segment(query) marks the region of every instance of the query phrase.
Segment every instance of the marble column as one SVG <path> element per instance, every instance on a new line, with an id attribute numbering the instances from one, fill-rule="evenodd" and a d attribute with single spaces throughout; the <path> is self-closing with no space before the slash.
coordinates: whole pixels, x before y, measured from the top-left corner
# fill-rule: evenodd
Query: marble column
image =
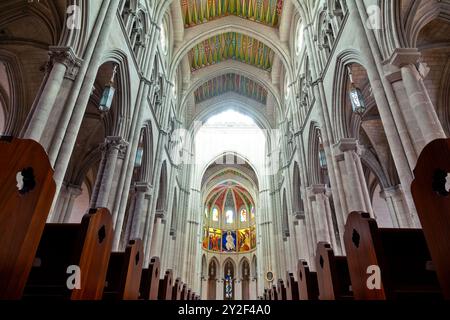
<path id="1" fill-rule="evenodd" d="M 421 53 L 416 49 L 410 48 L 404 49 L 397 49 L 392 56 L 390 61 L 391 65 L 400 68 L 401 75 L 404 87 L 409 100 L 409 106 L 413 111 L 417 123 L 423 136 L 425 145 L 436 139 L 445 138 L 446 136 L 438 117 L 433 103 L 423 82 L 429 71 L 427 65 L 420 62 Z"/>
<path id="2" fill-rule="evenodd" d="M 73 72 L 80 65 L 81 61 L 70 47 L 60 47 L 55 46 L 50 47 L 49 56 L 49 61 L 47 66 L 50 70 L 49 74 L 38 100 L 29 123 L 23 135 L 27 139 L 31 139 L 40 142 L 48 120 L 53 107 L 57 98 L 65 77 L 68 72 Z"/>
<path id="3" fill-rule="evenodd" d="M 391 217 L 392 222 L 394 227 L 399 228 L 410 228 L 414 226 L 414 218 L 409 212 L 403 190 L 401 185 L 390 187 L 391 188 L 386 188 L 381 192 L 381 196 L 387 203 Z"/>
<path id="4" fill-rule="evenodd" d="M 370 200 L 370 198 L 361 163 L 360 154 L 360 149 L 357 140 L 349 138 L 343 138 L 339 143 L 335 145 L 335 159 L 339 166 L 343 180 L 344 188 L 340 191 L 345 193 L 345 197 L 348 212 L 344 213 L 344 220 L 346 220 L 349 213 L 355 211 L 361 211 L 369 213 L 373 218 L 373 212 Z"/>
<path id="5" fill-rule="evenodd" d="M 130 239 L 138 238 L 143 239 L 143 234 L 146 215 L 146 211 L 147 207 L 146 204 L 146 200 L 149 196 L 148 192 L 152 189 L 149 184 L 145 182 L 138 182 L 134 184 L 135 188 L 135 199 L 133 211 L 133 218 L 132 222 L 130 235 Z"/>
<path id="6" fill-rule="evenodd" d="M 98 192 L 92 200 L 91 205 L 93 207 L 103 207 L 112 210 L 112 208 L 108 207 L 109 203 L 109 198 L 112 187 L 113 180 L 116 173 L 116 164 L 119 156 L 119 152 L 121 152 L 126 148 L 127 144 L 121 137 L 107 137 L 102 147 L 102 161 L 104 164 L 101 171 L 98 172 L 95 190 L 98 190 Z"/>
<path id="7" fill-rule="evenodd" d="M 161 260 L 162 248 L 162 237 L 164 233 L 165 222 L 166 222 L 164 218 L 164 214 L 157 214 L 155 219 L 153 235 L 152 240 L 150 253 L 150 257 L 156 256 L 160 258 Z"/>
<path id="8" fill-rule="evenodd" d="M 307 189 L 310 195 L 309 197 L 312 202 L 313 213 L 315 225 L 314 232 L 315 230 L 316 239 L 315 244 L 318 242 L 324 241 L 334 246 L 335 245 L 334 236 L 332 230 L 334 229 L 330 219 L 331 213 L 329 203 L 329 198 L 327 193 L 327 189 L 325 185 L 313 185 Z"/>

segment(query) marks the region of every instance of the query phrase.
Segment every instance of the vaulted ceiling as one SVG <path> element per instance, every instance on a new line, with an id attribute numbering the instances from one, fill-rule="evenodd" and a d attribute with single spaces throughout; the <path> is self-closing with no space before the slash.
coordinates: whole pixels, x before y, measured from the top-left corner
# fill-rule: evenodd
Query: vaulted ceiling
<path id="1" fill-rule="evenodd" d="M 279 27 L 280 17 L 282 12 L 283 0 L 180 0 L 185 27 L 187 28 L 202 24 L 215 19 L 229 15 L 234 15 L 246 19 L 274 27 Z"/>
<path id="2" fill-rule="evenodd" d="M 196 90 L 194 94 L 196 103 L 200 103 L 225 93 L 230 92 L 234 92 L 246 97 L 254 100 L 262 104 L 266 104 L 268 92 L 263 86 L 241 75 L 237 74 L 229 73 L 210 80 L 205 83 Z"/>
<path id="3" fill-rule="evenodd" d="M 209 66 L 230 59 L 249 64 L 267 71 L 271 70 L 274 57 L 274 52 L 267 46 L 259 41 L 248 36 L 233 32 L 229 32 L 216 36 L 210 38 L 196 45 L 189 53 L 189 59 L 191 71 L 195 71 L 201 68 Z"/>

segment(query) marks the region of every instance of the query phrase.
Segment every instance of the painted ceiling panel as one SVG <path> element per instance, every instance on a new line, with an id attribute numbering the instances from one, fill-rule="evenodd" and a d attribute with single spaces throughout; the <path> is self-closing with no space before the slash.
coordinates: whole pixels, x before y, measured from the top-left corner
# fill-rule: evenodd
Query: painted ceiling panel
<path id="1" fill-rule="evenodd" d="M 226 74 L 208 81 L 197 89 L 194 94 L 196 103 L 200 103 L 225 93 L 234 92 L 246 97 L 254 100 L 262 104 L 266 104 L 267 100 L 268 92 L 263 86 L 241 75 L 235 74 Z"/>
<path id="2" fill-rule="evenodd" d="M 235 15 L 250 20 L 265 24 L 274 27 L 278 27 L 282 10 L 283 0 L 180 0 L 185 26 L 187 28 L 191 27 L 222 17 L 229 15 Z"/>
<path id="3" fill-rule="evenodd" d="M 226 60 L 235 60 L 252 65 L 267 71 L 271 71 L 274 55 L 273 50 L 259 41 L 248 36 L 233 32 L 229 32 L 208 39 L 198 44 L 191 49 L 188 54 L 191 70 L 191 72 Z"/>

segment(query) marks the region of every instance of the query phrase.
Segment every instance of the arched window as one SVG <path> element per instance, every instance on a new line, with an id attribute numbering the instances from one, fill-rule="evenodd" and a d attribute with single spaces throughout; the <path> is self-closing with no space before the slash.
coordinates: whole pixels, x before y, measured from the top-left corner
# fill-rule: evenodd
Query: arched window
<path id="1" fill-rule="evenodd" d="M 240 221 L 243 222 L 247 222 L 248 220 L 248 213 L 246 208 L 244 207 L 242 207 L 240 211 Z"/>
<path id="2" fill-rule="evenodd" d="M 229 224 L 233 224 L 234 220 L 234 214 L 233 210 L 227 210 L 226 213 L 226 223 Z"/>
<path id="3" fill-rule="evenodd" d="M 160 47 L 162 51 L 163 54 L 166 55 L 168 51 L 168 45 L 167 32 L 165 24 L 163 22 L 160 27 Z"/>
<path id="4" fill-rule="evenodd" d="M 252 222 L 255 218 L 255 210 L 254 206 L 251 206 L 250 215 Z"/>
<path id="5" fill-rule="evenodd" d="M 233 300 L 234 298 L 234 268 L 233 263 L 229 260 L 225 263 L 224 268 L 224 300 Z"/>
<path id="6" fill-rule="evenodd" d="M 220 213 L 218 208 L 216 207 L 215 206 L 212 210 L 212 219 L 214 222 L 218 222 L 219 221 L 219 217 Z"/>
<path id="7" fill-rule="evenodd" d="M 295 39 L 295 43 L 296 55 L 298 55 L 301 53 L 304 46 L 304 24 L 300 21 L 297 26 L 296 34 Z"/>

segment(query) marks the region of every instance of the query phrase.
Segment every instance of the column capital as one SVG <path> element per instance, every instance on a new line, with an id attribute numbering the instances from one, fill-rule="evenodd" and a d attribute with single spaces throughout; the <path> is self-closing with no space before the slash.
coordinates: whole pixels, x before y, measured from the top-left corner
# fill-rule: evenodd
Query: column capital
<path id="1" fill-rule="evenodd" d="M 164 219 L 166 215 L 166 211 L 164 210 L 157 210 L 155 213 L 155 218 L 160 218 L 162 221 L 160 222 L 164 223 L 163 221 L 165 221 Z"/>
<path id="2" fill-rule="evenodd" d="M 342 138 L 336 145 L 335 143 L 335 148 L 336 150 L 341 152 L 354 151 L 358 153 L 359 153 L 360 149 L 360 146 L 358 140 L 353 138 Z"/>
<path id="3" fill-rule="evenodd" d="M 398 196 L 400 194 L 403 192 L 402 186 L 400 185 L 395 185 L 397 186 L 393 186 L 385 188 L 380 192 L 380 196 L 384 199 L 385 199 Z"/>
<path id="4" fill-rule="evenodd" d="M 421 57 L 421 54 L 417 48 L 396 48 L 393 53 L 389 59 L 388 62 L 392 65 L 400 68 L 406 65 L 410 65 L 410 64 L 414 65 L 418 63 Z"/>
<path id="5" fill-rule="evenodd" d="M 147 182 L 135 182 L 134 184 L 134 188 L 136 192 L 139 192 L 148 193 L 152 190 L 152 186 Z"/>
<path id="6" fill-rule="evenodd" d="M 77 57 L 77 56 L 71 47 L 59 46 L 49 46 L 49 60 L 47 68 L 50 68 L 55 62 L 63 64 L 67 69 L 65 76 L 67 78 L 74 80 L 83 61 L 83 60 Z"/>
<path id="7" fill-rule="evenodd" d="M 114 149 L 118 150 L 119 152 L 124 150 L 128 146 L 128 142 L 125 141 L 122 137 L 118 136 L 109 136 L 107 137 L 106 137 L 104 142 L 101 146 L 102 151 L 108 151 Z"/>
<path id="8" fill-rule="evenodd" d="M 307 188 L 307 193 L 309 198 L 312 198 L 316 196 L 316 195 L 323 194 L 325 195 L 327 190 L 327 189 L 326 185 L 321 184 L 317 184 L 315 185 L 311 185 L 311 186 Z"/>
<path id="9" fill-rule="evenodd" d="M 296 220 L 295 222 L 294 220 L 294 224 L 297 223 L 298 225 L 298 220 L 304 220 L 305 218 L 305 212 L 303 211 L 296 211 L 295 213 L 294 211 L 294 216 Z"/>

